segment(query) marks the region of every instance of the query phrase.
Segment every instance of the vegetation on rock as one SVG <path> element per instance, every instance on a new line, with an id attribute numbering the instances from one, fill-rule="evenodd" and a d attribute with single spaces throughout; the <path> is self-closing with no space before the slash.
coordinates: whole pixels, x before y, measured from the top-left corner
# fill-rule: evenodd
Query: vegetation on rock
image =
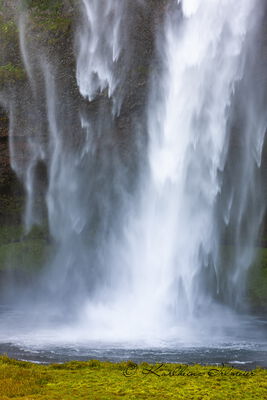
<path id="1" fill-rule="evenodd" d="M 260 248 L 258 251 L 258 255 L 253 267 L 250 272 L 248 279 L 248 296 L 251 305 L 255 311 L 260 310 L 263 312 L 267 310 L 267 248 Z"/>

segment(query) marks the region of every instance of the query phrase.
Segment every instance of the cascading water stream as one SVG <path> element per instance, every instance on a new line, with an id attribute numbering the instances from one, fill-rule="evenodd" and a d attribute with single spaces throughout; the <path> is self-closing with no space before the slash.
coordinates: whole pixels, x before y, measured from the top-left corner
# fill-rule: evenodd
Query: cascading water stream
<path id="1" fill-rule="evenodd" d="M 26 291 L 25 308 L 42 312 L 42 325 L 51 330 L 45 340 L 128 342 L 134 343 L 159 344 L 158 339 L 189 341 L 207 337 L 207 331 L 236 322 L 230 311 L 242 303 L 246 273 L 254 258 L 254 241 L 258 234 L 265 207 L 259 172 L 267 120 L 264 110 L 266 86 L 253 82 L 254 64 L 249 58 L 259 59 L 258 49 L 250 47 L 261 21 L 262 7 L 259 1 L 243 0 L 241 5 L 232 0 L 193 0 L 173 1 L 167 6 L 163 32 L 158 32 L 156 53 L 151 67 L 150 91 L 147 96 L 146 127 L 142 129 L 144 104 L 135 112 L 137 95 L 132 94 L 142 83 L 131 86 L 135 72 L 142 69 L 134 59 L 137 39 L 129 16 L 146 5 L 140 1 L 133 5 L 127 0 L 80 0 L 80 15 L 75 37 L 76 73 L 74 81 L 70 81 L 64 70 L 64 62 L 56 58 L 48 45 L 31 35 L 32 24 L 26 12 L 19 18 L 20 50 L 28 81 L 20 93 L 28 100 L 23 105 L 12 95 L 5 106 L 10 109 L 10 142 L 13 167 L 24 183 L 27 195 L 25 219 L 27 229 L 47 219 L 53 249 L 33 288 Z M 20 163 L 14 135 L 19 130 L 27 143 L 27 157 Z M 46 182 L 40 190 L 37 171 L 40 166 L 45 170 Z M 54 319 L 63 321 L 63 327 L 54 328 Z M 240 144 L 235 155 L 232 144 L 236 139 Z M 38 208 L 35 203 L 41 197 L 44 204 Z M 20 123 L 22 114 L 25 118 L 24 127 Z M 39 209 L 45 209 L 45 217 Z M 230 236 L 231 246 L 226 244 Z"/>
<path id="2" fill-rule="evenodd" d="M 211 299 L 222 294 L 221 267 L 218 257 L 221 238 L 220 213 L 225 214 L 224 206 L 219 209 L 217 203 L 221 195 L 236 196 L 243 192 L 239 201 L 240 218 L 236 223 L 236 229 L 239 233 L 244 217 L 248 219 L 248 203 L 257 165 L 257 161 L 261 156 L 263 140 L 266 128 L 266 117 L 262 107 L 256 111 L 249 102 L 243 109 L 244 115 L 252 114 L 246 120 L 246 126 L 237 133 L 243 137 L 243 154 L 237 158 L 241 168 L 246 170 L 246 176 L 240 176 L 231 189 L 223 186 L 223 177 L 232 132 L 233 108 L 236 91 L 246 72 L 247 44 L 258 21 L 260 5 L 256 2 L 245 1 L 241 6 L 231 1 L 185 1 L 178 3 L 174 17 L 167 17 L 163 55 L 163 74 L 161 78 L 160 91 L 155 90 L 150 101 L 149 118 L 150 148 L 149 153 L 152 192 L 150 194 L 149 208 L 154 210 L 153 221 L 148 234 L 151 248 L 157 248 L 161 245 L 157 259 L 158 270 L 164 269 L 164 275 L 170 280 L 165 283 L 165 294 L 162 298 L 169 298 L 179 317 L 200 312 L 199 307 L 210 305 Z M 243 250 L 246 254 L 241 261 L 240 253 L 232 262 L 230 269 L 224 273 L 228 284 L 224 294 L 238 303 L 243 288 L 241 276 L 245 273 L 253 258 L 253 235 L 244 239 Z M 254 213 L 249 224 L 255 239 L 261 220 L 265 202 L 255 204 Z M 157 288 L 162 284 L 162 278 L 159 274 Z M 145 208 L 144 215 L 149 215 L 150 211 Z M 242 239 L 237 237 L 237 248 Z M 238 275 L 238 284 L 233 275 Z"/>
<path id="3" fill-rule="evenodd" d="M 127 1 L 115 0 L 107 0 L 109 1 L 97 0 L 91 1 L 87 0 L 83 0 L 83 23 L 80 28 L 77 35 L 77 45 L 78 49 L 77 64 L 77 81 L 82 95 L 90 101 L 95 98 L 98 93 L 103 93 L 106 89 L 109 97 L 113 97 L 114 105 L 114 112 L 118 114 L 122 101 L 121 96 L 123 80 L 119 73 L 119 59 L 122 50 L 127 42 L 127 31 L 125 28 L 125 15 L 127 7 Z M 124 18 L 124 27 L 122 24 Z"/>
<path id="4" fill-rule="evenodd" d="M 249 101 L 240 108 L 246 123 L 238 132 L 244 143 L 241 153 L 236 155 L 240 169 L 246 171 L 230 186 L 226 186 L 224 172 L 229 161 L 230 146 L 235 118 L 233 110 L 240 84 L 247 73 L 248 44 L 260 16 L 260 5 L 249 1 L 244 2 L 241 7 L 232 1 L 184 1 L 173 7 L 173 15 L 167 17 L 164 38 L 160 40 L 161 73 L 153 80 L 148 112 L 149 147 L 148 151 L 149 171 L 143 178 L 139 208 L 125 226 L 125 236 L 114 262 L 123 263 L 129 273 L 119 292 L 114 293 L 115 301 L 110 298 L 99 305 L 89 302 L 89 326 L 103 326 L 112 331 L 111 336 L 127 335 L 152 336 L 162 335 L 165 327 L 179 328 L 175 334 L 188 335 L 188 329 L 180 329 L 192 324 L 196 327 L 202 318 L 202 325 L 220 315 L 225 323 L 226 317 L 219 304 L 226 300 L 230 307 L 242 304 L 245 275 L 254 257 L 254 241 L 259 229 L 265 207 L 263 199 L 253 203 L 254 188 L 267 122 L 262 103 L 258 109 Z M 222 252 L 231 251 L 223 243 L 224 232 L 233 219 L 236 235 L 235 242 L 236 250 L 231 258 L 222 260 Z M 250 94 L 258 104 L 262 101 L 262 93 L 250 83 Z M 249 227 L 249 232 L 241 233 L 245 222 Z M 239 217 L 234 216 L 237 208 Z M 102 336 L 99 329 L 96 336 Z M 123 321 L 127 321 L 126 329 Z"/>

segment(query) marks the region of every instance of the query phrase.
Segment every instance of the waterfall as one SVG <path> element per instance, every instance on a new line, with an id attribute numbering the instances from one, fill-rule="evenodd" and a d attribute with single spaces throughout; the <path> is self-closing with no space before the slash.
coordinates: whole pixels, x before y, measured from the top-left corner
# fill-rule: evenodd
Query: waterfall
<path id="1" fill-rule="evenodd" d="M 266 84 L 254 78 L 255 73 L 262 74 L 265 66 L 259 63 L 260 49 L 254 44 L 259 32 L 263 10 L 260 1 L 243 0 L 241 5 L 233 0 L 193 0 L 171 1 L 161 9 L 160 28 L 148 15 L 154 1 L 102 0 L 81 0 L 76 6 L 74 45 L 75 69 L 66 54 L 58 54 L 49 41 L 46 33 L 34 34 L 35 27 L 29 10 L 24 10 L 17 20 L 20 54 L 27 77 L 26 81 L 1 95 L 0 100 L 10 112 L 10 145 L 12 166 L 24 184 L 26 193 L 25 224 L 27 232 L 36 224 L 47 224 L 53 247 L 33 287 L 26 290 L 26 308 L 36 299 L 36 311 L 71 323 L 75 328 L 63 335 L 82 340 L 133 341 L 144 340 L 151 344 L 158 339 L 190 340 L 197 328 L 213 327 L 222 316 L 222 328 L 233 310 L 242 308 L 247 272 L 255 256 L 255 242 L 266 210 L 260 172 L 267 119 L 264 109 L 266 102 Z M 143 48 L 139 36 L 140 15 L 153 26 L 149 51 Z M 16 140 L 17 131 L 25 141 L 25 157 L 20 157 L 21 147 Z"/>
<path id="2" fill-rule="evenodd" d="M 122 161 L 119 148 L 115 148 L 114 143 L 116 139 L 116 119 L 120 113 L 123 97 L 123 76 L 127 67 L 127 57 L 123 54 L 124 46 L 120 39 L 121 34 L 127 40 L 127 32 L 122 23 L 122 18 L 126 11 L 127 2 L 115 1 L 89 1 L 85 0 L 81 2 L 81 22 L 76 31 L 76 49 L 77 57 L 76 78 L 80 94 L 89 101 L 79 105 L 77 133 L 70 133 L 75 142 L 73 149 L 65 150 L 65 145 L 59 135 L 65 129 L 65 121 L 60 120 L 63 126 L 58 126 L 55 103 L 56 93 L 51 76 L 47 75 L 46 84 L 47 90 L 49 126 L 54 138 L 51 155 L 49 185 L 47 195 L 47 207 L 51 233 L 57 241 L 58 248 L 54 259 L 49 267 L 51 274 L 46 275 L 48 279 L 48 286 L 53 294 L 59 293 L 60 300 L 64 302 L 69 293 L 73 293 L 74 305 L 88 296 L 93 296 L 105 281 L 108 286 L 113 286 L 115 281 L 114 275 L 117 270 L 112 263 L 110 254 L 114 251 L 110 243 L 117 234 L 121 213 L 115 209 L 117 204 L 123 205 L 122 195 L 125 166 Z"/>
<path id="3" fill-rule="evenodd" d="M 114 263 L 122 263 L 128 273 L 113 296 L 88 305 L 89 326 L 104 327 L 112 332 L 111 336 L 156 336 L 162 334 L 162 327 L 177 328 L 181 335 L 188 336 L 188 330 L 183 331 L 181 327 L 202 325 L 219 315 L 225 320 L 220 304 L 225 303 L 231 308 L 243 306 L 246 274 L 255 254 L 255 242 L 264 213 L 265 205 L 258 175 L 267 120 L 264 110 L 264 90 L 254 85 L 251 74 L 254 67 L 248 64 L 249 57 L 257 57 L 249 45 L 261 16 L 261 4 L 245 1 L 241 7 L 232 1 L 184 1 L 171 6 L 165 22 L 165 29 L 158 41 L 160 65 L 152 80 L 148 111 L 148 169 L 141 179 L 141 193 L 137 199 L 138 207 L 128 210 L 129 217 L 124 224 L 124 236 L 118 245 Z M 232 155 L 232 147 L 235 139 L 243 143 L 239 151 Z M 231 236 L 234 246 L 227 245 L 227 236 Z M 260 198 L 254 200 L 255 189 Z M 97 329 L 96 338 L 103 334 Z M 230 166 L 233 180 L 228 175 Z M 127 327 L 123 327 L 123 321 L 127 321 Z M 229 252 L 228 258 L 222 255 Z M 246 96 L 245 102 L 241 97 Z"/>
<path id="4" fill-rule="evenodd" d="M 108 96 L 112 97 L 116 91 L 116 103 L 114 100 L 114 112 L 118 114 L 122 100 L 118 95 L 118 92 L 122 92 L 123 81 L 119 67 L 119 58 L 127 41 L 127 33 L 125 15 L 128 1 L 114 0 L 105 1 L 101 0 L 82 0 L 82 12 L 84 21 L 81 25 L 77 35 L 77 46 L 78 50 L 77 63 L 77 81 L 82 95 L 90 100 L 94 98 L 98 92 L 102 93 L 107 89 Z"/>
<path id="5" fill-rule="evenodd" d="M 232 305 L 242 303 L 244 276 L 253 259 L 253 242 L 257 236 L 264 210 L 264 202 L 258 186 L 259 201 L 253 200 L 267 121 L 262 102 L 262 90 L 256 86 L 248 72 L 248 58 L 256 56 L 247 52 L 261 13 L 261 6 L 258 2 L 244 1 L 241 6 L 232 1 L 183 1 L 173 7 L 173 14 L 167 17 L 164 36 L 160 43 L 160 55 L 162 59 L 162 71 L 152 83 L 152 93 L 148 112 L 150 141 L 149 154 L 151 188 L 148 197 L 149 207 L 144 209 L 144 219 L 150 226 L 144 226 L 144 236 L 150 249 L 159 249 L 150 271 L 157 271 L 157 290 L 161 289 L 161 298 L 168 299 L 178 318 L 183 319 L 185 315 L 199 314 L 203 305 L 206 314 L 211 301 L 222 298 Z M 235 252 L 229 260 L 222 260 L 222 253 L 227 251 L 227 246 L 222 247 L 223 233 L 234 220 Z M 232 182 L 227 184 L 226 170 L 231 162 L 231 156 L 236 158 L 230 174 L 235 175 L 237 169 L 239 176 Z M 243 144 L 239 153 L 230 155 L 233 139 L 238 135 Z M 239 128 L 233 127 L 239 118 Z M 242 79 L 247 82 L 244 89 Z"/>

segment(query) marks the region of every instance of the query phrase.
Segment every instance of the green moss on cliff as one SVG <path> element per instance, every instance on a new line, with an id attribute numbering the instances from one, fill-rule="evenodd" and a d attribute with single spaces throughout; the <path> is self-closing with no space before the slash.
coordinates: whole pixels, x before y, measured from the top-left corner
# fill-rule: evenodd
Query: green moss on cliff
<path id="1" fill-rule="evenodd" d="M 52 18 L 50 18 L 42 16 L 36 21 L 36 26 L 44 30 L 50 31 L 52 33 L 65 33 L 69 30 L 71 23 L 71 19 L 67 17 L 61 16 L 55 16 Z"/>
<path id="2" fill-rule="evenodd" d="M 25 235 L 24 230 L 22 226 L 4 226 L 0 228 L 0 270 L 13 269 L 32 271 L 38 271 L 45 261 L 45 257 L 49 247 L 47 236 L 47 230 L 44 228 L 34 227 L 29 234 Z"/>
<path id="3" fill-rule="evenodd" d="M 26 78 L 26 74 L 21 62 L 19 52 L 19 46 L 18 29 L 14 19 L 6 16 L 3 12 L 0 16 L 0 43 L 1 47 L 0 56 L 0 86 L 1 86 L 23 80 Z"/>
<path id="4" fill-rule="evenodd" d="M 26 75 L 25 71 L 22 67 L 8 63 L 8 64 L 0 66 L 0 84 L 8 83 L 26 79 Z"/>
<path id="5" fill-rule="evenodd" d="M 16 243 L 8 244 L 0 246 L 0 270 L 8 268 L 21 270 L 35 271 L 39 270 L 44 260 L 44 255 L 46 246 L 46 242 L 38 240 L 28 240 Z"/>
<path id="6" fill-rule="evenodd" d="M 253 267 L 250 272 L 248 279 L 248 294 L 251 304 L 253 308 L 263 310 L 267 310 L 267 249 L 262 247 L 259 251 L 257 258 Z"/>
<path id="7" fill-rule="evenodd" d="M 60 0 L 23 0 L 22 3 L 23 6 L 29 9 L 33 9 L 39 12 L 59 13 L 63 9 L 64 5 L 64 1 Z"/>
<path id="8" fill-rule="evenodd" d="M 2 16 L 0 16 L 0 32 L 2 36 L 1 37 L 2 40 L 9 38 L 13 39 L 17 34 L 18 30 L 17 31 L 17 27 L 14 21 L 10 19 L 6 19 Z"/>
<path id="9" fill-rule="evenodd" d="M 72 16 L 69 11 L 64 8 L 65 2 L 61 0 L 24 0 L 24 5 L 26 9 L 30 12 L 32 19 L 34 29 L 38 29 L 52 33 L 66 33 L 69 29 L 71 25 L 72 21 Z"/>

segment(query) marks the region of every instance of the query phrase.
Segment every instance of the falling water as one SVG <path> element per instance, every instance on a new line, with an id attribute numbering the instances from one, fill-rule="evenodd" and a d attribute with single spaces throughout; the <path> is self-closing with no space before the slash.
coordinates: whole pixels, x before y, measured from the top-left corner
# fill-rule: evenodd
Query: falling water
<path id="1" fill-rule="evenodd" d="M 36 224 L 47 224 L 53 248 L 34 286 L 23 292 L 24 307 L 37 310 L 48 325 L 46 317 L 69 324 L 53 333 L 60 340 L 146 341 L 149 345 L 156 339 L 174 338 L 191 341 L 196 327 L 224 326 L 235 319 L 231 312 L 242 304 L 247 270 L 254 259 L 254 247 L 265 209 L 260 177 L 261 158 L 267 121 L 264 111 L 266 86 L 252 77 L 256 71 L 261 75 L 264 64 L 258 65 L 259 49 L 253 45 L 259 31 L 263 9 L 259 1 L 243 0 L 241 5 L 232 0 L 194 0 L 172 1 L 167 5 L 162 29 L 152 29 L 157 43 L 154 55 L 144 53 L 149 60 L 142 73 L 138 61 L 137 16 L 139 12 L 146 20 L 145 2 L 131 3 L 125 0 L 80 0 L 75 38 L 76 75 L 72 78 L 71 63 L 66 59 L 61 60 L 52 49 L 44 33 L 42 39 L 36 35 L 29 11 L 25 10 L 18 17 L 19 42 L 21 57 L 28 80 L 18 88 L 2 93 L 1 100 L 10 115 L 10 146 L 12 166 L 24 184 L 26 192 L 25 226 L 28 231 Z M 16 140 L 17 133 L 24 138 L 26 151 L 23 159 L 19 156 L 21 149 Z M 140 80 L 149 74 L 149 88 Z M 32 307 L 33 297 L 37 304 Z"/>
<path id="2" fill-rule="evenodd" d="M 250 41 L 260 17 L 260 5 L 246 1 L 241 7 L 232 1 L 216 2 L 184 1 L 170 8 L 173 12 L 172 16 L 167 15 L 164 37 L 159 40 L 159 52 L 162 59 L 161 70 L 152 82 L 148 113 L 149 146 L 148 151 L 149 168 L 141 183 L 141 193 L 137 209 L 129 211 L 131 216 L 124 224 L 124 236 L 116 248 L 115 263 L 123 264 L 128 273 L 112 297 L 93 303 L 89 301 L 88 311 L 90 326 L 101 326 L 112 332 L 110 336 L 131 335 L 162 335 L 163 328 L 182 327 L 203 319 L 207 324 L 206 315 L 210 319 L 224 315 L 219 304 L 225 301 L 230 307 L 242 305 L 245 277 L 254 256 L 254 246 L 264 211 L 264 201 L 259 187 L 257 187 L 258 199 L 253 201 L 267 121 L 263 107 L 263 91 L 250 82 L 243 88 L 242 83 L 243 78 L 251 78 L 248 63 Z M 227 185 L 227 168 L 231 161 L 231 146 L 232 136 L 239 134 L 243 144 L 240 154 L 235 154 L 238 165 L 233 168 L 232 174 L 238 173 L 238 178 Z M 223 244 L 227 229 L 231 231 L 235 245 L 235 250 Z M 253 101 L 242 102 L 237 111 L 235 104 L 248 89 Z M 239 117 L 247 122 L 234 133 L 234 126 Z M 229 259 L 222 259 L 222 252 L 230 252 Z M 97 337 L 102 334 L 97 330 Z"/>
<path id="3" fill-rule="evenodd" d="M 258 2 L 244 1 L 241 6 L 232 1 L 185 1 L 175 6 L 174 15 L 167 17 L 164 42 L 159 49 L 163 57 L 159 89 L 153 87 L 149 109 L 149 133 L 150 137 L 149 156 L 151 185 L 147 205 L 144 210 L 144 237 L 149 249 L 158 249 L 149 262 L 150 273 L 156 275 L 155 287 L 161 292 L 160 299 L 166 299 L 180 321 L 186 316 L 200 314 L 202 305 L 206 313 L 212 301 L 224 298 L 232 305 L 241 302 L 244 276 L 253 259 L 253 246 L 264 211 L 264 199 L 253 200 L 257 172 L 260 162 L 267 121 L 262 102 L 262 91 L 250 80 L 243 89 L 242 78 L 251 79 L 247 70 L 249 44 L 260 15 L 261 6 Z M 222 250 L 222 231 L 231 224 L 234 219 L 236 254 L 223 264 L 221 260 L 221 251 L 226 252 L 227 246 Z M 233 135 L 239 135 L 243 144 L 240 153 L 234 154 L 236 165 L 232 167 L 231 174 L 239 173 L 238 179 L 226 186 L 225 170 L 230 162 L 231 143 Z M 234 124 L 238 118 L 245 121 L 234 133 Z M 235 105 L 236 101 L 241 102 L 238 111 Z M 260 198 L 260 188 L 256 188 Z M 249 226 L 245 232 L 244 224 Z M 240 96 L 246 96 L 245 102 Z M 256 104 L 251 103 L 249 96 Z"/>
<path id="4" fill-rule="evenodd" d="M 109 97 L 113 97 L 114 101 L 114 111 L 118 114 L 122 99 L 118 96 L 122 94 L 124 81 L 122 78 L 119 64 L 119 60 L 122 50 L 127 42 L 127 31 L 125 28 L 125 14 L 127 6 L 127 1 L 115 0 L 107 0 L 109 1 L 97 0 L 91 1 L 87 0 L 83 0 L 83 16 L 84 20 L 79 29 L 78 35 L 77 77 L 77 81 L 82 95 L 90 101 L 95 97 L 97 93 L 107 91 Z"/>

